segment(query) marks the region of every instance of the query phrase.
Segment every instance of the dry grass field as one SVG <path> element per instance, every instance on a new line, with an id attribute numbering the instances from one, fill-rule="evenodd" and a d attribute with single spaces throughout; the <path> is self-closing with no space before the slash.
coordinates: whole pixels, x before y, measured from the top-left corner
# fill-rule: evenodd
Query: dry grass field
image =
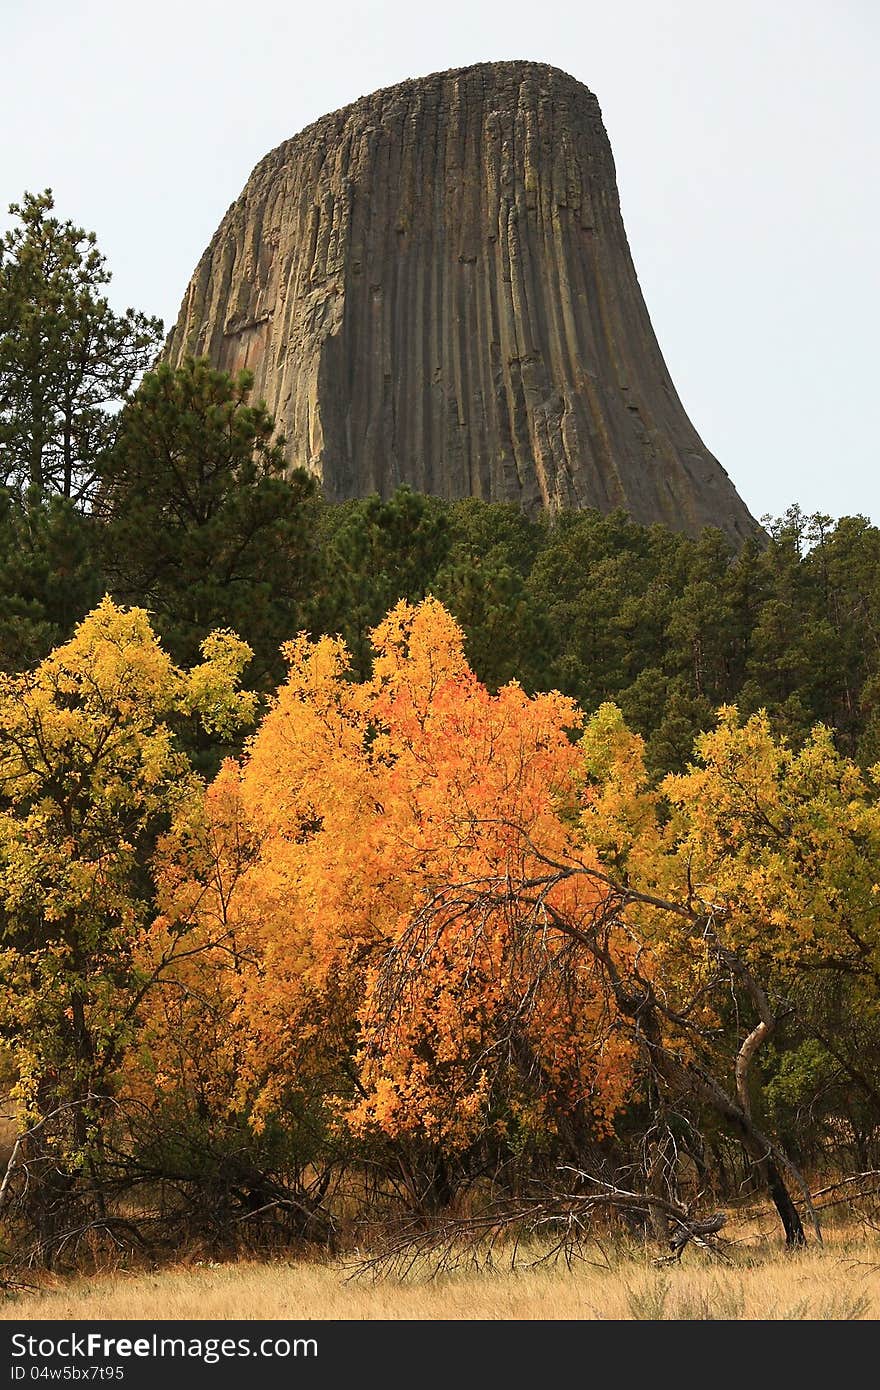
<path id="1" fill-rule="evenodd" d="M 117 1272 L 95 1277 L 43 1282 L 38 1290 L 6 1296 L 0 1303 L 0 1317 L 20 1321 L 47 1319 L 377 1319 L 384 1320 L 491 1319 L 625 1320 L 629 1319 L 830 1320 L 880 1318 L 880 1237 L 852 1228 L 828 1234 L 825 1247 L 787 1256 L 774 1239 L 742 1240 L 731 1245 L 732 1265 L 722 1265 L 698 1251 L 687 1250 L 681 1265 L 654 1267 L 649 1252 L 595 1250 L 595 1263 L 530 1267 L 463 1272 L 407 1280 L 351 1278 L 351 1267 L 342 1262 L 244 1262 L 179 1266 L 152 1272 Z"/>

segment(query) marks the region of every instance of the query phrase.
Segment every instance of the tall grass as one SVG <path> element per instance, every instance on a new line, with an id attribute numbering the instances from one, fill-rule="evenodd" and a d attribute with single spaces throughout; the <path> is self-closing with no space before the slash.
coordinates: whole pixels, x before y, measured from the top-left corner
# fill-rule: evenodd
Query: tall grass
<path id="1" fill-rule="evenodd" d="M 734 1244 L 729 1267 L 709 1260 L 698 1251 L 687 1252 L 681 1264 L 656 1268 L 646 1250 L 596 1251 L 596 1263 L 499 1268 L 396 1281 L 352 1278 L 352 1266 L 339 1261 L 202 1263 L 150 1271 L 108 1273 L 97 1278 L 45 1281 L 38 1290 L 6 1295 L 0 1302 L 0 1317 L 15 1320 L 112 1318 L 121 1319 L 451 1319 L 704 1320 L 855 1319 L 880 1317 L 880 1242 L 872 1231 L 833 1233 L 827 1245 L 792 1254 L 764 1245 Z"/>

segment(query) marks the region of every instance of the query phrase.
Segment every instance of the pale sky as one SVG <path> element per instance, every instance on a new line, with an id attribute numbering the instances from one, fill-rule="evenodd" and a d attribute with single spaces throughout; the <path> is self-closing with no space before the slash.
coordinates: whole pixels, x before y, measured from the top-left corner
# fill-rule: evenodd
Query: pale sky
<path id="1" fill-rule="evenodd" d="M 860 512 L 880 523 L 878 322 L 880 318 L 880 192 L 878 188 L 879 0 L 600 0 L 442 0 L 426 7 L 415 0 L 335 0 L 327 4 L 226 0 L 0 0 L 3 46 L 0 212 L 26 189 L 54 188 L 58 214 L 96 231 L 112 272 L 111 299 L 174 321 L 187 281 L 225 211 L 262 155 L 314 119 L 371 91 L 403 79 L 481 61 L 520 58 L 548 62 L 571 73 L 598 95 L 616 161 L 623 214 L 637 271 L 661 348 L 689 415 L 755 515 L 778 514 L 791 502 L 836 516 Z"/>

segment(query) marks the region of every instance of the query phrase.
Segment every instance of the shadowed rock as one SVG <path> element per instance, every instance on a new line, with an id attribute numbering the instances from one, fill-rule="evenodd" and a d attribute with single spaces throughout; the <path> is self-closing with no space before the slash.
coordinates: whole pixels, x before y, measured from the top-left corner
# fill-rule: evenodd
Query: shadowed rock
<path id="1" fill-rule="evenodd" d="M 226 215 L 194 274 L 165 351 L 172 363 L 193 352 L 232 372 L 246 366 L 285 434 L 290 461 L 318 473 L 331 500 L 392 491 L 400 483 L 448 498 L 468 496 L 516 502 L 533 514 L 542 508 L 623 506 L 641 523 L 660 521 L 689 533 L 713 523 L 737 541 L 758 529 L 725 472 L 701 442 L 679 401 L 654 335 L 633 266 L 620 212 L 613 159 L 596 98 L 574 78 L 543 64 L 508 62 L 480 65 L 397 84 L 317 121 L 262 159 Z"/>

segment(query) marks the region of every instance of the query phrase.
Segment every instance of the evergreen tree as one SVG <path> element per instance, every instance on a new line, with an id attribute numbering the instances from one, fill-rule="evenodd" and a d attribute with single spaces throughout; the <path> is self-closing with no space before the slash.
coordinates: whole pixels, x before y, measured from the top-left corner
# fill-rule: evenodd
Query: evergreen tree
<path id="1" fill-rule="evenodd" d="M 545 524 L 532 521 L 515 505 L 464 499 L 450 505 L 451 544 L 448 558 L 434 579 L 433 592 L 457 618 L 465 632 L 467 656 L 483 682 L 495 691 L 515 678 L 531 692 L 542 689 L 549 645 L 545 616 L 528 587 L 528 577 L 545 538 Z"/>
<path id="2" fill-rule="evenodd" d="M 98 509 L 103 526 L 102 547 L 107 583 L 118 600 L 146 605 L 168 650 L 180 665 L 196 661 L 201 643 L 212 627 L 234 628 L 253 649 L 252 681 L 266 689 L 284 674 L 279 646 L 309 625 L 318 571 L 317 529 L 320 504 L 314 480 L 300 469 L 286 477 L 282 442 L 274 437 L 274 422 L 263 403 L 249 404 L 252 377 L 244 372 L 234 379 L 203 361 L 190 359 L 176 369 L 164 363 L 147 373 L 133 402 L 125 409 L 116 443 L 101 463 Z"/>
<path id="3" fill-rule="evenodd" d="M 19 221 L 0 241 L 0 483 L 11 487 L 32 506 L 55 493 L 82 505 L 88 501 L 98 461 L 112 437 L 115 423 L 112 407 L 121 403 L 153 356 L 161 338 L 162 322 L 129 309 L 120 315 L 112 310 L 102 291 L 111 278 L 93 233 L 50 215 L 55 204 L 50 189 L 38 195 L 28 193 L 9 210 Z"/>
<path id="4" fill-rule="evenodd" d="M 367 677 L 373 656 L 368 634 L 399 599 L 416 603 L 433 590 L 436 576 L 450 554 L 449 506 L 436 498 L 418 494 L 403 485 L 387 501 L 376 495 L 327 508 L 322 529 L 325 583 L 319 623 L 322 631 L 343 636 L 353 658 L 353 670 L 359 678 Z"/>
<path id="5" fill-rule="evenodd" d="M 101 597 L 102 581 L 94 555 L 92 518 L 76 510 L 69 501 L 55 496 L 39 506 L 24 508 L 14 494 L 0 488 L 0 670 L 12 673 L 31 667 L 71 634 L 75 625 Z"/>

